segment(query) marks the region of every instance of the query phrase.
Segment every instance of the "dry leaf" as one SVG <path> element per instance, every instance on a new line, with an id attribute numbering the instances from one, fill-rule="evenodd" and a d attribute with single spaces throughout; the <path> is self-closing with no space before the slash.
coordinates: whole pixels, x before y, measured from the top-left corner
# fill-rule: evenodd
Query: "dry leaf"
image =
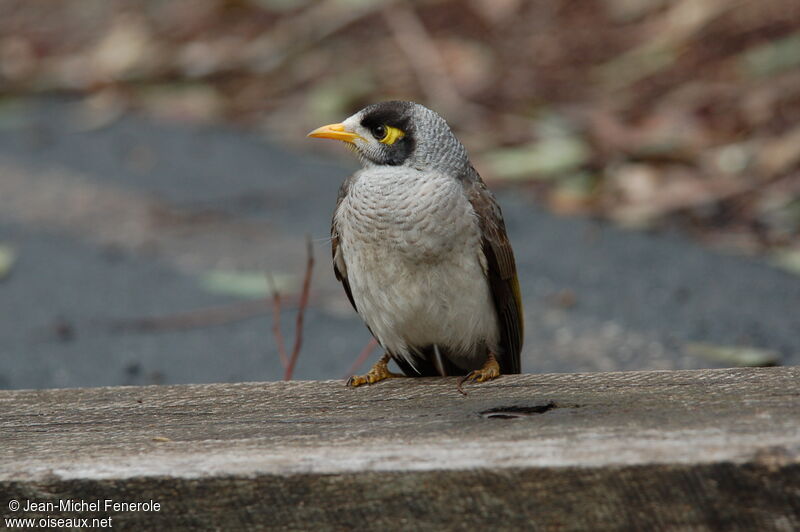
<path id="1" fill-rule="evenodd" d="M 702 358 L 711 361 L 731 366 L 744 367 L 758 367 L 775 366 L 780 364 L 780 355 L 776 351 L 744 346 L 728 346 L 705 343 L 690 343 L 685 346 L 685 352 L 690 355 Z"/>
<path id="2" fill-rule="evenodd" d="M 590 152 L 585 142 L 580 137 L 564 135 L 545 138 L 533 143 L 511 148 L 501 148 L 485 153 L 482 157 L 487 169 L 487 173 L 494 178 L 514 180 L 545 179 L 554 177 L 577 169 L 587 162 Z"/>
<path id="3" fill-rule="evenodd" d="M 259 271 L 252 271 L 248 272 L 236 271 L 214 270 L 201 276 L 200 283 L 206 291 L 248 298 L 262 298 L 271 294 L 273 287 L 271 287 L 266 273 Z M 297 289 L 298 283 L 297 276 L 289 274 L 271 274 L 274 281 L 274 288 L 281 294 L 289 293 Z"/>
<path id="4" fill-rule="evenodd" d="M 126 79 L 135 71 L 149 65 L 158 55 L 154 49 L 153 38 L 143 18 L 136 15 L 122 14 L 117 17 L 108 31 L 93 50 L 91 57 L 97 79 Z"/>
<path id="5" fill-rule="evenodd" d="M 795 249 L 793 250 L 782 250 L 773 253 L 769 261 L 774 265 L 790 273 L 800 276 L 800 250 Z"/>
<path id="6" fill-rule="evenodd" d="M 0 244 L 0 280 L 1 280 L 9 276 L 17 258 L 17 254 L 14 248 L 7 244 Z"/>

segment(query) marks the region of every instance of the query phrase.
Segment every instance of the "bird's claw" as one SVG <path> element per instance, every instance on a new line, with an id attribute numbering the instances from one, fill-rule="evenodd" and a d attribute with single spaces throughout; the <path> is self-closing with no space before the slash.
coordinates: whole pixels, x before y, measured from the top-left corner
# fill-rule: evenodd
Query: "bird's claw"
<path id="1" fill-rule="evenodd" d="M 391 372 L 388 367 L 389 355 L 384 355 L 370 370 L 366 375 L 358 376 L 350 376 L 346 382 L 346 386 L 351 387 L 356 387 L 364 385 L 370 385 L 386 379 L 404 377 L 404 375 Z"/>
<path id="2" fill-rule="evenodd" d="M 494 379 L 500 376 L 500 368 L 498 363 L 493 354 L 489 354 L 488 359 L 480 369 L 474 370 L 469 373 L 460 379 L 457 385 L 457 389 L 462 395 L 467 395 L 461 386 L 467 382 L 475 382 L 479 383 Z"/>

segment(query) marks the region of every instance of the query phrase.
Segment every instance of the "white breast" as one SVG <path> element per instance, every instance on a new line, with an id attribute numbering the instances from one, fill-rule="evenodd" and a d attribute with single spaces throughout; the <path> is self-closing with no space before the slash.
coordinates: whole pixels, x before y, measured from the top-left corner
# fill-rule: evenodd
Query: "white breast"
<path id="1" fill-rule="evenodd" d="M 457 181 L 444 175 L 424 175 L 409 168 L 379 168 L 364 169 L 354 179 L 335 216 L 343 261 L 354 300 L 361 316 L 384 347 L 394 354 L 407 357 L 412 349 L 435 345 L 447 348 L 452 361 L 464 367 L 474 366 L 474 359 L 484 359 L 486 347 L 496 349 L 498 334 L 497 320 L 486 276 L 480 233 L 474 212 Z"/>

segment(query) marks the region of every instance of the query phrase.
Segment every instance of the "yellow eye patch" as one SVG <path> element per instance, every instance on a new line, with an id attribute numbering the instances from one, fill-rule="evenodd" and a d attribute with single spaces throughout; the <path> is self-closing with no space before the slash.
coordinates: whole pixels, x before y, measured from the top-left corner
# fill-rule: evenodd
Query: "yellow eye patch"
<path id="1" fill-rule="evenodd" d="M 397 128 L 389 126 L 384 126 L 386 130 L 386 133 L 383 138 L 379 139 L 379 142 L 389 145 L 394 144 L 398 140 L 404 137 L 405 133 L 401 130 Z"/>

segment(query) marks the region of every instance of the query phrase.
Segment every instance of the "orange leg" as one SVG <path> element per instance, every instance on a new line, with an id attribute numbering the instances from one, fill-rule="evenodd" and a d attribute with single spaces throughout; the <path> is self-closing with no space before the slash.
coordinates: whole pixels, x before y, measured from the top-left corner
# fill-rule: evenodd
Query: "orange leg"
<path id="1" fill-rule="evenodd" d="M 473 371 L 460 379 L 457 386 L 458 391 L 466 396 L 466 394 L 461 386 L 466 382 L 483 382 L 494 379 L 500 376 L 500 367 L 495 357 L 492 353 L 489 354 L 486 361 L 480 369 Z"/>
<path id="2" fill-rule="evenodd" d="M 388 367 L 388 363 L 391 358 L 389 354 L 385 354 L 378 362 L 376 362 L 366 375 L 360 376 L 351 376 L 345 384 L 350 387 L 357 387 L 366 384 L 370 385 L 386 379 L 405 377 L 405 375 L 391 372 Z"/>

